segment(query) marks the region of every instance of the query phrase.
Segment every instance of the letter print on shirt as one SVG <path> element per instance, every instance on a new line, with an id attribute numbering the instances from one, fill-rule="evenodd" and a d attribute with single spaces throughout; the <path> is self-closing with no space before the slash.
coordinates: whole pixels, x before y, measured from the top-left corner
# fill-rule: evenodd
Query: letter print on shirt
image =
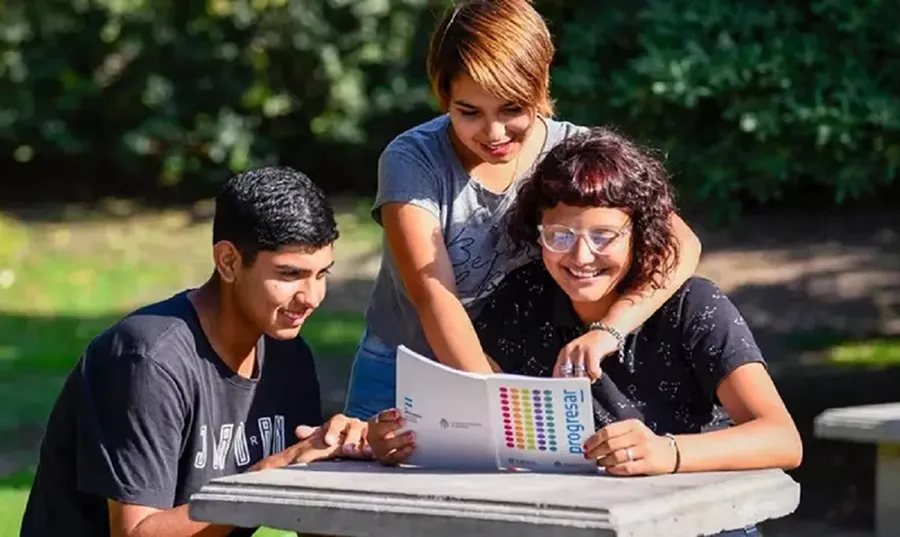
<path id="1" fill-rule="evenodd" d="M 214 434 L 215 429 L 203 424 L 199 429 L 200 441 L 200 448 L 195 454 L 193 461 L 194 467 L 200 469 L 206 468 L 209 460 L 209 451 L 212 446 L 212 470 L 221 471 L 227 469 L 227 459 L 229 455 L 234 456 L 234 463 L 237 468 L 245 468 L 255 460 L 260 460 L 285 449 L 285 418 L 281 414 L 270 417 L 262 417 L 255 421 L 259 431 L 248 440 L 249 425 L 243 422 L 222 424 L 218 429 L 218 435 Z"/>

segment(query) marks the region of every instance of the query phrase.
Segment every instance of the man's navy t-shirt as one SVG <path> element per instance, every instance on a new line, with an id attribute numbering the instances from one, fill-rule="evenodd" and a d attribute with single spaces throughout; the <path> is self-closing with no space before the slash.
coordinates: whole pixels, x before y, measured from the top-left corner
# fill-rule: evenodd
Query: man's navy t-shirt
<path id="1" fill-rule="evenodd" d="M 41 449 L 38 469 L 22 523 L 21 537 L 109 535 L 107 499 L 162 509 L 185 505 L 193 493 L 213 478 L 244 472 L 258 461 L 296 442 L 294 431 L 298 425 L 320 425 L 322 421 L 319 387 L 312 355 L 302 338 L 286 341 L 262 337 L 257 346 L 257 371 L 251 379 L 240 376 L 227 367 L 212 349 L 185 291 L 132 313 L 93 340 L 66 382 L 51 414 Z M 253 530 L 237 529 L 232 536 L 251 535 Z"/>

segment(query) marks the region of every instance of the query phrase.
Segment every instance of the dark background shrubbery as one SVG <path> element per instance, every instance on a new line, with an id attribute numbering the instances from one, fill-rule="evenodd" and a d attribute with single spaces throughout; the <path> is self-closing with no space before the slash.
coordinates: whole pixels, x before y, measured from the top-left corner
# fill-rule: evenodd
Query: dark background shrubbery
<path id="1" fill-rule="evenodd" d="M 422 0 L 5 0 L 0 6 L 0 202 L 95 200 L 107 196 L 127 196 L 168 203 L 205 197 L 233 171 L 275 160 L 302 168 L 331 192 L 373 193 L 376 155 L 392 136 L 435 113 L 424 74 L 424 57 L 431 28 L 444 3 Z M 683 203 L 725 217 L 753 207 L 877 203 L 897 194 L 896 170 L 900 162 L 900 8 L 888 0 L 820 0 L 777 3 L 746 0 L 642 0 L 582 1 L 544 0 L 536 4 L 549 20 L 559 51 L 552 76 L 559 117 L 582 123 L 611 123 L 667 152 Z"/>

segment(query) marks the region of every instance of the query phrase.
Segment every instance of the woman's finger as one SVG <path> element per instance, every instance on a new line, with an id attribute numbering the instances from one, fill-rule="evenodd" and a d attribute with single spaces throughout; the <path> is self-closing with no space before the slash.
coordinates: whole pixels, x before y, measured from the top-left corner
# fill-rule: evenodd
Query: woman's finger
<path id="1" fill-rule="evenodd" d="M 411 455 L 414 449 L 414 445 L 412 444 L 396 450 L 391 453 L 387 458 L 388 464 L 392 465 L 396 465 L 400 464 Z"/>
<path id="2" fill-rule="evenodd" d="M 370 425 L 376 424 L 396 421 L 402 417 L 400 412 L 395 408 L 390 408 L 379 412 L 372 416 L 368 421 Z"/>
<path id="3" fill-rule="evenodd" d="M 611 466 L 605 467 L 606 472 L 612 475 L 621 476 L 626 476 L 647 475 L 648 473 L 649 466 L 646 458 L 632 462 L 627 462 Z"/>
<path id="4" fill-rule="evenodd" d="M 558 354 L 554 369 L 553 376 L 559 378 L 571 377 L 573 372 L 573 364 L 570 356 L 571 352 L 571 347 L 568 345 L 562 348 Z"/>
<path id="5" fill-rule="evenodd" d="M 610 438 L 604 442 L 592 445 L 586 452 L 589 458 L 599 459 L 617 451 L 632 447 L 641 444 L 636 433 L 630 432 L 624 435 Z"/>
<path id="6" fill-rule="evenodd" d="M 585 377 L 587 373 L 584 361 L 584 353 L 582 349 L 576 348 L 569 356 L 572 366 L 572 372 L 570 376 L 575 377 Z"/>
<path id="7" fill-rule="evenodd" d="M 412 431 L 408 431 L 402 434 L 388 438 L 382 438 L 377 441 L 370 442 L 373 453 L 379 458 L 383 457 L 397 449 L 401 449 L 410 445 L 414 442 L 414 435 Z"/>
<path id="8" fill-rule="evenodd" d="M 598 459 L 598 465 L 602 467 L 606 468 L 643 460 L 645 459 L 647 454 L 645 447 L 639 445 L 616 450 L 603 457 Z"/>
<path id="9" fill-rule="evenodd" d="M 593 382 L 599 380 L 602 374 L 602 371 L 600 366 L 602 355 L 601 357 L 600 352 L 589 346 L 584 346 L 584 361 L 587 375 Z"/>

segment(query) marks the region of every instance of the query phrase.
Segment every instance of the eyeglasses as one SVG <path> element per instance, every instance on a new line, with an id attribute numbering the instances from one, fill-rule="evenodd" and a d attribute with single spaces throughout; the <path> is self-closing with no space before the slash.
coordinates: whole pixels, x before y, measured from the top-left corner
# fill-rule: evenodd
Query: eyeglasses
<path id="1" fill-rule="evenodd" d="M 560 224 L 538 225 L 539 237 L 540 241 L 544 248 L 555 253 L 565 253 L 572 250 L 580 237 L 585 238 L 590 250 L 599 254 L 613 242 L 620 237 L 626 235 L 630 229 L 630 221 L 619 228 L 612 228 L 599 226 L 584 230 L 577 230 Z"/>

